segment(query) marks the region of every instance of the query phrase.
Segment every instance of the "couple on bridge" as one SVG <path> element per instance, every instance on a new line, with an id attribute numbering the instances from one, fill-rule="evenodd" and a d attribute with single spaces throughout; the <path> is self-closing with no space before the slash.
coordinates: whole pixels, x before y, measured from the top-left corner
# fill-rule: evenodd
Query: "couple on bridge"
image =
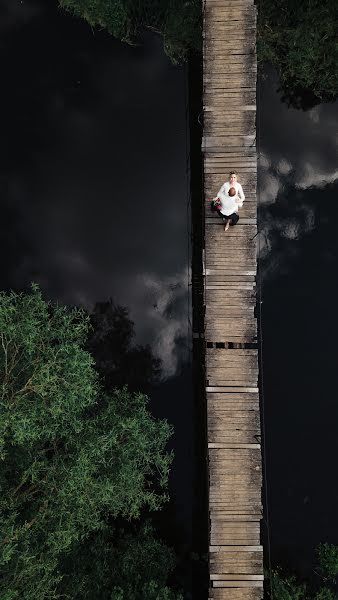
<path id="1" fill-rule="evenodd" d="M 235 171 L 231 171 L 229 175 L 229 181 L 225 182 L 222 186 L 213 202 L 213 207 L 225 223 L 224 228 L 225 233 L 228 230 L 230 225 L 236 225 L 239 219 L 238 211 L 243 205 L 245 197 L 242 187 L 238 180 L 238 176 Z"/>

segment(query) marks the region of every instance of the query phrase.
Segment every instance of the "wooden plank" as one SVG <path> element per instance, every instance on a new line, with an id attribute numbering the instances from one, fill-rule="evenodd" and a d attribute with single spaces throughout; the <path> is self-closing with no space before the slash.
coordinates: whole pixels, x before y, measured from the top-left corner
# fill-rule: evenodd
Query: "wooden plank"
<path id="1" fill-rule="evenodd" d="M 251 411 L 248 413 L 256 416 L 255 417 L 247 420 L 244 419 L 244 414 L 249 414 L 242 410 L 243 420 L 235 419 L 231 422 L 231 418 L 226 415 L 212 419 L 209 418 L 207 427 L 209 436 L 216 435 L 217 433 L 222 437 L 230 437 L 234 440 L 244 434 L 251 434 L 254 438 L 254 434 L 259 432 L 260 419 L 259 418 L 259 412 Z"/>
<path id="2" fill-rule="evenodd" d="M 250 379 L 250 382 L 253 378 L 257 378 L 259 371 L 258 367 L 253 367 L 247 366 L 243 367 L 240 363 L 233 363 L 227 365 L 219 364 L 209 365 L 207 366 L 208 380 L 214 379 L 219 381 L 230 378 L 237 380 L 242 379 L 246 377 Z"/>
<path id="3" fill-rule="evenodd" d="M 205 233 L 205 248 L 203 286 L 205 307 L 205 340 L 223 343 L 255 341 L 257 337 L 257 325 L 254 313 L 256 302 L 255 282 L 257 265 L 256 260 L 257 209 L 256 196 L 257 183 L 256 132 L 256 8 L 251 0 L 206 0 L 203 22 L 203 90 L 204 118 L 202 148 L 204 155 Z M 263 593 L 263 573 L 262 548 L 259 544 L 262 508 L 261 495 L 262 470 L 260 448 L 257 438 L 260 434 L 260 419 L 257 380 L 259 376 L 257 349 L 210 348 L 206 347 L 206 378 L 209 481 L 210 547 L 210 581 L 209 598 L 215 600 L 260 600 Z M 234 169 L 239 172 L 246 197 L 238 225 L 225 234 L 223 224 L 218 214 L 210 212 L 210 201 L 217 193 L 229 171 Z"/>
<path id="4" fill-rule="evenodd" d="M 224 111 L 222 112 L 228 111 L 236 115 L 240 114 L 243 111 L 252 111 L 256 112 L 256 105 L 252 103 L 252 95 L 249 91 L 245 93 L 237 92 L 230 97 L 226 95 L 226 90 L 219 90 L 212 93 L 208 93 L 204 92 L 203 99 L 203 112 L 204 116 L 207 112 Z M 241 102 L 245 102 L 245 104 L 240 104 Z M 241 157 L 242 160 L 245 160 Z"/>
<path id="5" fill-rule="evenodd" d="M 224 403 L 220 403 L 220 401 L 213 402 L 209 400 L 208 405 L 208 410 L 216 410 L 220 413 L 225 413 L 224 415 L 226 418 L 226 413 L 230 412 L 234 410 L 241 412 L 252 410 L 259 413 L 259 403 L 256 401 L 240 401 Z"/>
<path id="6" fill-rule="evenodd" d="M 239 165 L 237 161 L 236 162 L 232 161 L 227 163 L 222 161 L 222 162 L 217 159 L 217 161 L 210 161 L 204 163 L 204 170 L 206 175 L 215 175 L 218 179 L 219 177 L 223 178 L 225 173 L 233 170 L 240 171 L 243 177 L 245 173 L 246 183 L 251 183 L 252 178 L 256 177 L 257 171 L 257 166 L 248 164 L 247 166 Z M 221 126 L 228 129 L 229 125 L 231 126 L 234 121 L 230 118 L 226 120 L 221 122 Z M 251 122 L 254 127 L 254 118 L 250 119 Z M 218 125 L 218 121 L 216 119 L 212 121 Z M 246 124 L 243 119 L 242 123 L 246 126 Z M 246 120 L 249 122 L 249 119 Z"/>
<path id="7" fill-rule="evenodd" d="M 233 589 L 219 588 L 217 589 L 213 588 L 209 590 L 209 600 L 259 600 L 262 598 L 261 594 L 261 590 L 257 589 L 246 590 L 244 589 L 239 590 Z"/>
<path id="8" fill-rule="evenodd" d="M 257 155 L 255 147 L 247 148 L 246 146 L 242 146 L 238 148 L 227 148 L 222 150 L 218 150 L 206 151 L 203 156 L 206 157 L 215 157 L 222 158 L 225 156 L 228 158 L 245 158 L 255 156 Z M 220 90 L 215 92 L 210 92 L 211 96 L 219 97 L 223 97 L 226 92 L 225 90 Z M 249 90 L 245 90 L 244 92 L 241 90 L 237 90 L 236 95 L 237 93 L 239 97 L 251 92 Z"/>
<path id="9" fill-rule="evenodd" d="M 243 316 L 233 317 L 229 315 L 225 317 L 219 314 L 214 317 L 214 316 L 208 314 L 205 320 L 205 330 L 211 331 L 213 330 L 221 332 L 219 333 L 224 333 L 228 331 L 233 332 L 238 331 L 247 333 L 248 331 L 252 331 L 256 334 L 257 328 L 256 320 L 252 314 L 252 316 L 246 315 L 244 318 Z"/>
<path id="10" fill-rule="evenodd" d="M 252 373 L 248 372 L 241 374 L 240 370 L 227 369 L 226 371 L 222 371 L 216 370 L 212 372 L 208 373 L 207 383 L 209 387 L 212 386 L 218 387 L 223 386 L 229 387 L 232 386 L 241 386 L 245 385 L 249 386 L 253 386 L 257 385 L 258 381 L 258 376 L 257 372 L 253 371 Z M 224 415 L 224 417 L 228 418 L 228 415 Z"/>
<path id="11" fill-rule="evenodd" d="M 228 134 L 224 134 L 219 136 L 213 135 L 207 135 L 203 136 L 202 141 L 202 148 L 207 149 L 214 147 L 218 147 L 222 146 L 233 147 L 237 146 L 239 144 L 249 147 L 253 145 L 255 139 L 254 135 L 245 135 L 245 132 L 243 133 L 229 136 Z"/>
<path id="12" fill-rule="evenodd" d="M 206 356 L 208 361 L 219 362 L 234 361 L 244 363 L 253 364 L 257 364 L 258 351 L 254 349 L 240 349 L 234 348 L 230 349 L 222 348 L 206 348 Z"/>
<path id="13" fill-rule="evenodd" d="M 263 588 L 263 581 L 246 581 L 248 582 L 243 581 L 229 582 L 231 581 L 226 582 L 220 581 L 214 581 L 213 584 L 214 587 L 226 587 L 230 588 L 251 587 Z"/>
<path id="14" fill-rule="evenodd" d="M 215 483 L 219 482 L 219 479 L 226 475 L 230 475 L 229 470 L 228 468 L 228 470 L 222 467 L 223 468 L 215 469 L 210 471 L 210 477 L 212 473 L 212 476 L 216 478 L 216 479 Z M 260 474 L 260 477 L 258 477 L 254 479 L 254 483 L 258 483 L 261 484 L 262 480 L 261 474 L 259 471 L 255 471 L 255 467 L 251 467 L 251 468 L 252 469 L 244 471 L 243 467 L 242 470 L 238 471 L 238 475 L 243 476 L 244 473 L 246 475 L 251 474 Z"/>
<path id="15" fill-rule="evenodd" d="M 212 476 L 220 478 L 223 476 L 221 475 L 227 475 L 228 473 L 228 471 L 218 470 L 212 472 Z M 251 471 L 243 471 L 243 470 L 237 473 L 241 476 L 243 476 L 243 473 L 253 473 L 254 471 L 252 468 Z M 252 483 L 257 483 L 257 481 L 260 485 L 262 481 L 262 477 L 252 480 Z M 210 474 L 211 476 L 211 471 Z"/>
<path id="16" fill-rule="evenodd" d="M 226 361 L 221 360 L 207 357 L 207 369 L 214 374 L 219 372 L 221 375 L 223 371 L 254 373 L 258 373 L 259 371 L 257 361 L 254 357 L 251 359 L 244 362 L 240 360 Z"/>
<path id="17" fill-rule="evenodd" d="M 249 444 L 233 443 L 225 443 L 221 444 L 209 443 L 208 446 L 209 449 L 260 449 L 260 444 L 254 443 Z"/>
<path id="18" fill-rule="evenodd" d="M 230 6 L 235 5 L 233 6 L 242 5 L 252 5 L 254 4 L 254 0 L 205 0 L 205 5 L 222 6 Z"/>
<path id="19" fill-rule="evenodd" d="M 232 410 L 243 410 L 239 407 L 244 406 L 255 406 L 256 410 L 259 405 L 259 401 L 254 394 L 251 394 L 252 398 L 243 398 L 244 394 L 230 394 L 224 393 L 220 394 L 212 393 L 207 395 L 207 401 L 208 409 L 213 410 L 225 411 Z M 231 397 L 233 395 L 237 396 L 237 399 Z M 221 398 L 218 396 L 224 396 Z M 215 399 L 212 397 L 215 396 Z M 230 398 L 227 398 L 228 395 Z M 238 405 L 238 409 L 236 408 Z"/>
<path id="20" fill-rule="evenodd" d="M 205 219 L 206 223 L 205 232 L 208 237 L 205 249 L 205 256 L 206 260 L 214 255 L 220 258 L 228 258 L 228 252 L 237 247 L 246 248 L 251 251 L 244 254 L 237 254 L 237 257 L 246 260 L 250 255 L 256 262 L 256 246 L 257 244 L 255 235 L 257 231 L 255 222 L 252 218 L 249 223 L 245 222 L 239 210 L 239 223 L 234 227 L 230 227 L 225 236 L 223 229 L 223 224 L 219 216 L 214 220 Z"/>
<path id="21" fill-rule="evenodd" d="M 209 459 L 209 470 L 215 474 L 216 477 L 218 473 L 226 472 L 225 473 L 241 474 L 254 472 L 261 473 L 262 471 L 260 463 L 261 459 L 260 455 L 260 451 L 258 451 L 258 455 L 256 457 L 250 456 L 248 458 L 243 455 L 241 459 L 237 458 L 233 460 L 233 464 L 224 458 L 219 457 L 214 459 Z M 228 449 L 223 451 L 225 458 L 228 454 L 239 453 L 239 449 Z M 260 469 L 257 472 L 256 469 Z"/>
<path id="22" fill-rule="evenodd" d="M 235 6 L 244 4 L 247 5 L 252 5 L 254 4 L 254 0 L 205 0 L 205 5 L 229 6 L 235 5 Z"/>
<path id="23" fill-rule="evenodd" d="M 263 546 L 261 545 L 245 545 L 236 547 L 230 546 L 232 545 L 216 546 L 212 546 L 212 544 L 209 548 L 210 553 L 218 551 L 225 552 L 262 552 L 263 554 Z"/>
<path id="24" fill-rule="evenodd" d="M 256 293 L 255 289 L 251 289 L 240 291 L 232 288 L 231 293 L 231 299 L 240 302 L 240 301 L 247 302 L 256 303 Z M 212 289 L 206 290 L 205 299 L 206 297 L 206 304 L 213 301 L 219 303 L 222 307 L 222 300 L 226 298 L 226 294 L 217 289 Z M 242 251 L 243 255 L 243 249 Z"/>
<path id="25" fill-rule="evenodd" d="M 263 581 L 264 578 L 263 575 L 242 574 L 240 577 L 238 575 L 234 574 L 225 574 L 211 573 L 210 575 L 210 579 L 214 581 L 221 580 L 225 580 L 234 581 L 238 580 L 245 581 Z"/>
<path id="26" fill-rule="evenodd" d="M 244 415 L 242 411 L 231 410 L 233 411 L 227 411 L 227 414 L 223 417 L 227 419 L 227 422 L 242 421 L 259 423 L 259 416 L 256 411 L 247 411 Z M 208 407 L 209 412 L 208 417 L 208 422 L 212 422 L 213 419 L 218 418 L 218 413 L 221 412 L 217 408 L 213 408 L 209 406 Z"/>
<path id="27" fill-rule="evenodd" d="M 228 159 L 226 158 L 207 156 L 204 160 L 204 166 L 205 168 L 211 165 L 216 166 L 222 167 L 222 168 L 231 170 L 234 166 L 234 162 L 236 163 L 236 167 L 242 172 L 249 169 L 257 172 L 257 164 L 255 158 L 249 157 L 240 161 L 233 158 Z M 214 114 L 209 112 L 209 116 Z M 222 120 L 223 123 L 223 117 Z"/>
<path id="28" fill-rule="evenodd" d="M 240 453 L 238 449 L 230 450 L 228 449 L 223 451 L 223 456 L 209 457 L 209 468 L 216 473 L 223 470 L 235 473 L 249 472 L 259 470 L 256 472 L 261 472 L 261 460 L 260 451 L 256 451 L 258 455 L 250 455 L 246 456 L 243 452 Z M 236 457 L 231 460 L 229 460 L 228 455 L 233 455 Z M 211 449 L 209 453 L 210 455 Z"/>
<path id="29" fill-rule="evenodd" d="M 205 335 L 208 340 L 217 342 L 227 341 L 227 337 L 230 339 L 234 337 L 255 338 L 257 335 L 257 331 L 255 326 L 246 325 L 238 326 L 237 327 L 231 324 L 217 327 L 217 325 L 210 325 L 206 324 L 204 331 Z"/>
<path id="30" fill-rule="evenodd" d="M 256 380 L 259 372 L 258 368 L 241 368 L 240 364 L 236 364 L 234 365 L 230 365 L 226 367 L 220 366 L 218 365 L 214 367 L 208 367 L 208 381 L 214 380 L 219 382 L 223 381 L 234 380 L 238 382 L 241 380 L 252 381 Z"/>
<path id="31" fill-rule="evenodd" d="M 233 35 L 232 38 L 224 37 L 212 42 L 205 41 L 203 51 L 204 50 L 203 54 L 205 62 L 210 59 L 210 53 L 216 46 L 224 54 L 225 58 L 230 54 L 227 53 L 234 51 L 244 53 L 248 51 L 255 52 L 256 46 L 256 38 L 246 37 L 241 35 L 235 39 Z M 208 38 L 205 35 L 205 40 Z"/>
<path id="32" fill-rule="evenodd" d="M 220 408 L 218 404 L 212 404 L 208 403 L 208 410 L 213 410 L 213 409 L 217 410 L 219 414 L 224 414 L 224 418 L 226 418 L 228 412 L 235 410 L 239 412 L 244 412 L 252 410 L 252 411 L 259 412 L 259 403 L 253 403 L 248 402 L 226 403 L 220 406 Z"/>

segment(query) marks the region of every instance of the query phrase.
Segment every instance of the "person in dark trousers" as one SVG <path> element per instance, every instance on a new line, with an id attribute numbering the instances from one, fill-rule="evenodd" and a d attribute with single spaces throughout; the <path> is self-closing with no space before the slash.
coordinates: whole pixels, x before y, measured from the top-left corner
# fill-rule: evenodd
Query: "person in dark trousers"
<path id="1" fill-rule="evenodd" d="M 238 210 L 242 207 L 245 197 L 242 186 L 238 181 L 238 177 L 236 172 L 232 171 L 229 175 L 229 180 L 223 184 L 217 195 L 217 197 L 214 201 L 217 211 L 219 215 L 225 223 L 224 228 L 225 233 L 228 230 L 230 225 L 236 225 L 239 219 Z"/>

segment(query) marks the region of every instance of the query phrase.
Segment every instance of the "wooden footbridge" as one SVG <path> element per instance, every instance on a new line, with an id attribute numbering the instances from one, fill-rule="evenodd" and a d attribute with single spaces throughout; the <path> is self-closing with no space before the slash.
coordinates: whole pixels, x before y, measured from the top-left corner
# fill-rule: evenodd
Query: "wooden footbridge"
<path id="1" fill-rule="evenodd" d="M 206 0 L 204 6 L 203 102 L 204 106 L 204 134 L 202 148 L 204 157 L 205 233 L 204 268 L 204 285 L 208 438 L 210 546 L 209 551 L 209 598 L 215 600 L 257 600 L 263 598 L 263 555 L 260 537 L 262 468 L 261 461 L 258 373 L 257 325 L 254 312 L 256 303 L 256 185 L 257 181 L 256 132 L 256 8 L 252 0 Z M 210 202 L 228 176 L 230 170 L 236 170 L 239 174 L 246 198 L 238 224 L 225 233 L 222 221 L 210 211 Z"/>

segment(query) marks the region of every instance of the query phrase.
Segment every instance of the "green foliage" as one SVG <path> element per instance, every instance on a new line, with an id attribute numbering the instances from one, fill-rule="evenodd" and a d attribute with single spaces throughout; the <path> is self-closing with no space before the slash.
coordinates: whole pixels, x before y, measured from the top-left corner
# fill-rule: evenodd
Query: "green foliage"
<path id="1" fill-rule="evenodd" d="M 298 107 L 309 101 L 310 94 L 312 104 L 322 100 L 331 100 L 337 97 L 338 91 L 338 46 L 336 39 L 338 20 L 338 4 L 335 0 L 267 0 L 257 0 L 258 15 L 257 47 L 259 62 L 268 61 L 276 68 L 279 74 L 284 97 L 292 104 Z M 103 28 L 116 38 L 129 43 L 135 43 L 142 28 L 149 28 L 161 34 L 164 42 L 164 49 L 174 64 L 181 63 L 187 59 L 189 51 L 202 51 L 202 3 L 198 0 L 58 0 L 60 6 L 76 16 L 83 18 L 93 27 Z"/>
<path id="2" fill-rule="evenodd" d="M 306 593 L 306 584 L 299 584 L 294 576 L 289 576 L 283 575 L 280 569 L 272 570 L 271 576 L 271 580 L 267 585 L 267 590 L 269 598 L 276 600 L 302 600 L 307 598 Z M 272 594 L 271 596 L 270 586 L 272 589 Z"/>
<path id="3" fill-rule="evenodd" d="M 202 46 L 202 26 L 201 3 L 197 0 L 70 0 L 59 0 L 60 6 L 77 16 L 83 18 L 93 27 L 97 26 L 106 29 L 111 35 L 125 42 L 132 43 L 137 37 L 142 28 L 149 28 L 158 32 L 163 36 L 165 51 L 174 63 L 182 62 L 186 59 L 190 50 L 199 50 Z"/>
<path id="4" fill-rule="evenodd" d="M 89 325 L 88 319 L 82 311 L 45 303 L 38 289 L 33 287 L 31 295 L 0 293 L 0 361 L 1 383 L 0 406 L 0 537 L 2 541 L 0 555 L 0 597 L 4 600 L 41 600 L 58 598 L 63 581 L 67 556 L 84 546 L 91 536 L 107 534 L 112 519 L 118 517 L 137 518 L 143 508 L 158 510 L 166 499 L 166 490 L 171 457 L 164 449 L 172 430 L 165 421 L 155 420 L 148 411 L 148 399 L 141 394 L 130 394 L 126 388 L 108 395 L 102 392 L 98 378 L 93 368 L 93 360 L 84 347 Z"/>
<path id="5" fill-rule="evenodd" d="M 197 0 L 172 0 L 168 2 L 165 22 L 162 31 L 164 39 L 164 48 L 166 53 L 175 65 L 184 62 L 187 58 L 190 50 L 198 51 L 202 51 L 202 21 L 201 2 Z"/>
<path id="6" fill-rule="evenodd" d="M 269 61 L 278 71 L 285 96 L 294 105 L 301 104 L 301 96 L 304 91 L 310 91 L 318 101 L 321 99 L 332 100 L 338 95 L 338 71 L 336 67 L 338 60 L 337 30 L 338 22 L 338 5 L 336 0 L 273 0 L 258 0 L 258 35 L 257 44 L 259 61 Z"/>
<path id="7" fill-rule="evenodd" d="M 332 544 L 324 543 L 325 544 L 320 544 L 316 550 L 316 552 L 318 559 L 318 569 L 322 576 L 327 579 L 334 581 L 338 573 L 338 547 Z"/>
<path id="8" fill-rule="evenodd" d="M 331 589 L 327 588 L 321 588 L 316 594 L 314 598 L 314 600 L 337 600 L 337 596 Z"/>
<path id="9" fill-rule="evenodd" d="M 80 544 L 74 547 L 72 553 L 67 556 L 64 566 L 65 576 L 60 586 L 60 592 L 73 600 L 109 600 L 117 598 L 124 600 L 158 600 L 162 599 L 175 600 L 182 598 L 167 587 L 166 581 L 175 564 L 174 554 L 161 541 L 156 538 L 152 527 L 147 524 L 138 529 L 114 529 L 113 534 L 111 528 L 89 538 L 87 544 Z"/>
<path id="10" fill-rule="evenodd" d="M 182 598 L 165 586 L 169 573 L 173 570 L 175 563 L 174 555 L 160 542 L 154 538 L 152 528 L 148 526 L 143 528 L 138 536 L 127 534 L 122 537 L 119 551 L 115 552 L 114 569 L 115 573 L 116 589 L 123 590 L 123 600 L 171 600 L 178 599 Z"/>
<path id="11" fill-rule="evenodd" d="M 107 29 L 109 33 L 115 37 L 124 41 L 130 41 L 135 32 L 135 25 L 130 15 L 128 4 L 122 0 L 59 0 L 60 6 L 70 11 L 76 16 L 83 18 L 93 27 L 98 26 Z"/>
<path id="12" fill-rule="evenodd" d="M 330 584 L 334 583 L 338 572 L 338 546 L 326 543 L 319 545 L 316 551 L 318 564 L 313 572 L 321 577 L 321 587 L 318 586 L 318 581 L 312 580 L 306 584 L 297 582 L 296 576 L 284 575 L 280 569 L 273 570 L 271 579 L 268 572 L 266 573 L 268 597 L 274 600 L 308 600 L 311 598 L 314 600 L 338 600 L 336 593 L 331 589 Z M 270 583 L 272 588 L 272 595 L 270 588 Z"/>

